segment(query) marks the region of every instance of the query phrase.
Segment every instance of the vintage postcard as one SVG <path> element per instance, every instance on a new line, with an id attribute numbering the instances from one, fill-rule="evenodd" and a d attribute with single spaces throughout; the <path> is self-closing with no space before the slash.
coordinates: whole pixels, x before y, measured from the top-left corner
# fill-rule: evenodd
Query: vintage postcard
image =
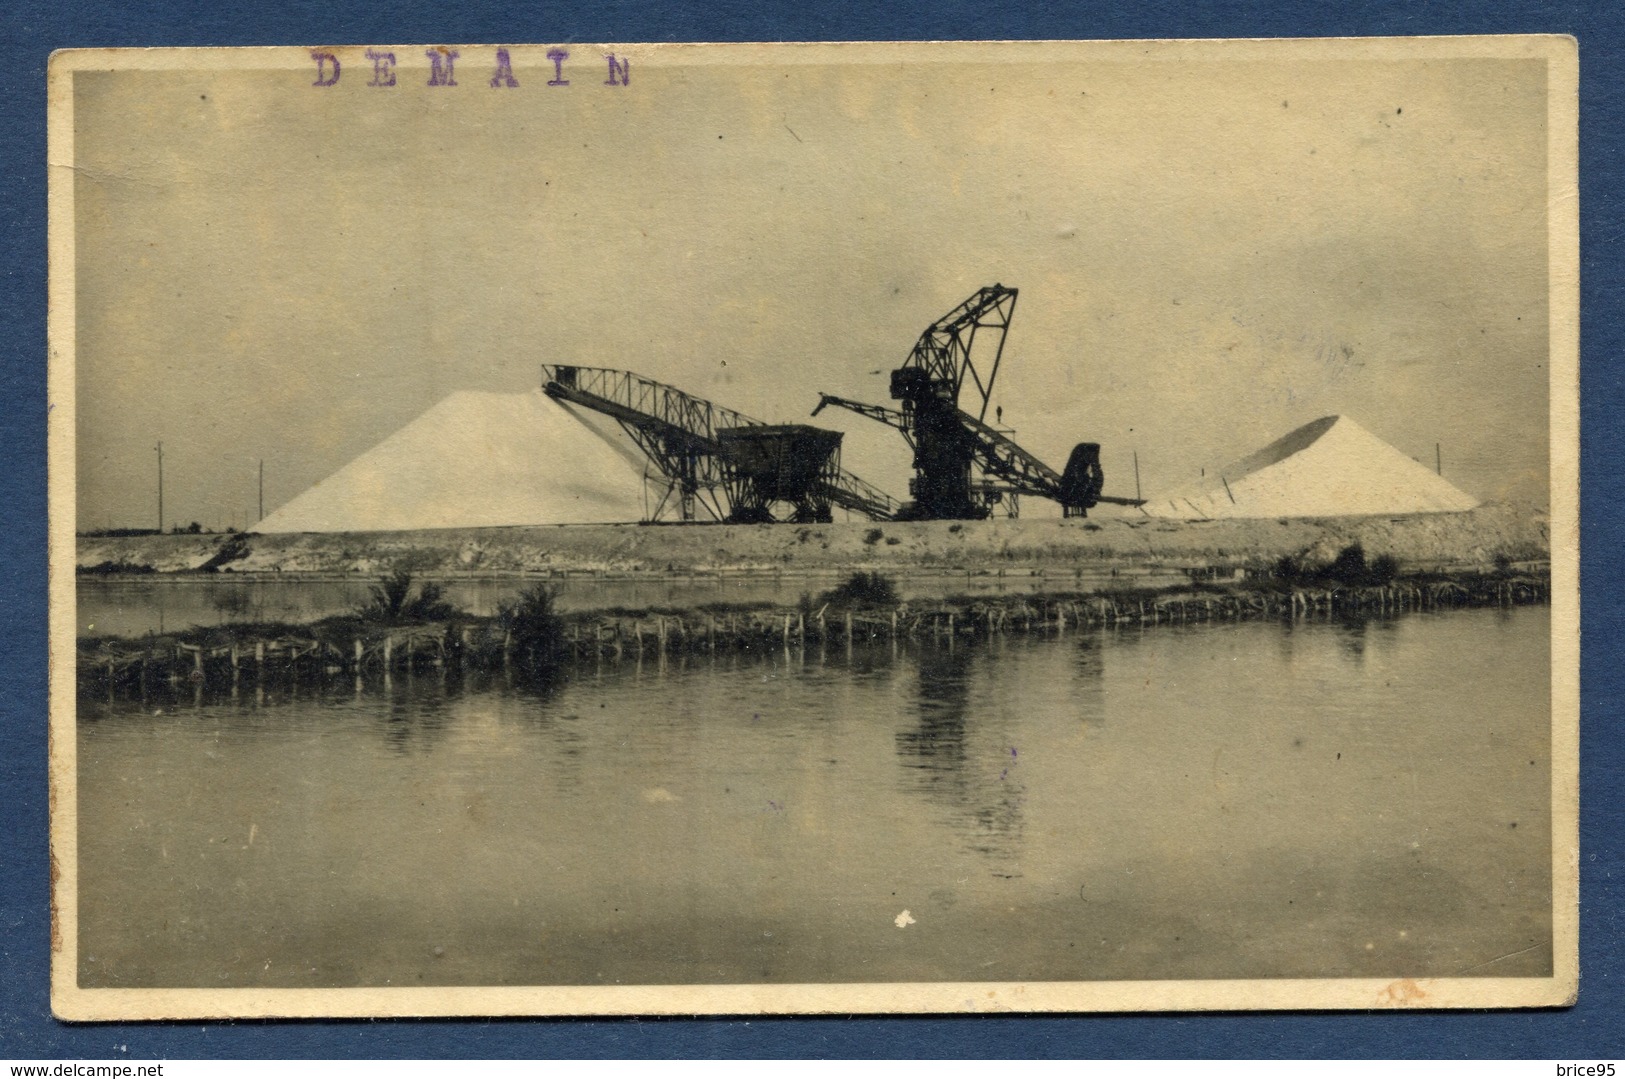
<path id="1" fill-rule="evenodd" d="M 59 52 L 49 68 L 53 1004 L 62 1018 L 1081 1011 L 1554 1006 L 1577 994 L 1578 456 L 1577 52 L 1571 38 L 704 45 L 369 45 Z"/>

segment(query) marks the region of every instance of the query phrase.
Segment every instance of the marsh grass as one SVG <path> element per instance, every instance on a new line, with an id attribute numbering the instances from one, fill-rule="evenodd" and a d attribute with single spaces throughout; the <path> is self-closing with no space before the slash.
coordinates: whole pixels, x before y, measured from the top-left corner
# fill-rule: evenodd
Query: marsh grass
<path id="1" fill-rule="evenodd" d="M 444 600 L 441 586 L 433 582 L 424 582 L 418 586 L 416 595 L 412 594 L 414 581 L 410 571 L 398 570 L 380 579 L 372 588 L 370 600 L 354 613 L 364 623 L 379 625 L 414 625 L 450 619 L 463 612 Z"/>

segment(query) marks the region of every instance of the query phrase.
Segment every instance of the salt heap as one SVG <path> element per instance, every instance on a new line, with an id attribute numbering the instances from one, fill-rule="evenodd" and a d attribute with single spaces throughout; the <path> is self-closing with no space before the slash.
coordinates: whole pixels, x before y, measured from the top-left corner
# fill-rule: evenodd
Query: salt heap
<path id="1" fill-rule="evenodd" d="M 526 393 L 459 391 L 446 397 L 394 434 L 264 518 L 254 530 L 269 533 L 413 530 L 451 527 L 632 522 L 643 517 L 643 458 L 613 422 L 555 401 L 538 390 Z"/>
<path id="2" fill-rule="evenodd" d="M 1344 416 L 1326 416 L 1307 424 L 1221 471 L 1211 484 L 1149 501 L 1143 510 L 1152 516 L 1192 519 L 1239 517 L 1312 517 L 1354 515 L 1381 515 L 1463 511 L 1476 507 L 1478 501 Z"/>

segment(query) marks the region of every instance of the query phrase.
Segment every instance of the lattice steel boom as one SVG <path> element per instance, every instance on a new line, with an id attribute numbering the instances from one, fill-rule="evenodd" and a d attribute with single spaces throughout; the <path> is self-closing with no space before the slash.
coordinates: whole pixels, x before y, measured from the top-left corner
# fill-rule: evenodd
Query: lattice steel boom
<path id="1" fill-rule="evenodd" d="M 680 520 L 695 521 L 697 507 L 714 520 L 752 521 L 773 520 L 772 503 L 788 503 L 792 520 L 828 520 L 828 506 L 837 505 L 872 519 L 891 519 L 899 505 L 886 494 L 839 467 L 839 434 L 805 427 L 777 427 L 628 371 L 567 365 L 543 365 L 543 390 L 550 396 L 612 417 L 638 445 L 668 484 L 650 519 L 659 519 L 674 498 Z M 795 459 L 798 454 L 817 454 L 817 461 Z M 730 433 L 748 429 L 756 431 L 748 437 Z"/>
<path id="2" fill-rule="evenodd" d="M 985 421 L 1018 293 L 998 284 L 983 288 L 925 329 L 903 365 L 890 373 L 890 395 L 901 402 L 900 410 L 821 393 L 814 415 L 828 404 L 845 408 L 898 429 L 914 452 L 915 477 L 910 487 L 916 501 L 904 509 L 905 515 L 926 519 L 974 519 L 988 516 L 994 503 L 1008 496 L 1030 494 L 1059 501 L 1066 515 L 1081 515 L 1100 502 L 1138 506 L 1139 500 L 1104 496 L 1098 443 L 1078 443 L 1064 472 L 1057 472 Z M 978 367 L 976 345 L 979 332 L 995 334 L 990 356 Z M 973 414 L 960 404 L 968 384 Z"/>

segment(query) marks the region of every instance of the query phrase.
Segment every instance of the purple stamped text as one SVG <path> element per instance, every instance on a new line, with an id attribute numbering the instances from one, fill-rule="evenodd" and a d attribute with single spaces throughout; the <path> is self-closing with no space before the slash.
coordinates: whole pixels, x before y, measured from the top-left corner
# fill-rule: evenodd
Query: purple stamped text
<path id="1" fill-rule="evenodd" d="M 455 62 L 462 54 L 449 46 L 436 46 L 425 50 L 430 67 L 426 85 L 430 87 L 456 87 Z M 395 52 L 366 48 L 362 54 L 372 67 L 369 87 L 392 88 L 398 85 L 397 58 Z M 309 54 L 316 64 L 316 80 L 312 85 L 323 88 L 338 85 L 342 68 L 337 49 L 312 49 Z M 495 52 L 495 68 L 488 85 L 493 88 L 518 88 L 520 83 L 516 76 L 509 47 L 496 47 Z M 603 85 L 623 87 L 630 84 L 630 59 L 606 53 L 607 75 Z M 553 66 L 552 77 L 545 84 L 550 87 L 566 87 L 572 84 L 563 68 L 570 55 L 569 50 L 555 46 L 544 53 Z"/>
<path id="2" fill-rule="evenodd" d="M 546 84 L 552 86 L 569 86 L 569 80 L 565 79 L 562 70 L 562 64 L 569 55 L 568 50 L 558 49 L 552 49 L 547 52 L 547 58 L 554 63 L 555 71 L 555 77 Z"/>
<path id="3" fill-rule="evenodd" d="M 340 79 L 340 64 L 334 52 L 323 50 L 312 50 L 311 55 L 317 65 L 317 79 L 312 85 L 322 87 L 335 85 Z M 329 64 L 331 69 L 330 77 L 328 73 Z"/>
<path id="4" fill-rule="evenodd" d="M 377 87 L 392 87 L 396 85 L 396 77 L 395 72 L 396 58 L 394 52 L 379 52 L 369 48 L 365 54 L 366 58 L 373 63 L 373 79 L 366 85 Z"/>
<path id="5" fill-rule="evenodd" d="M 454 78 L 454 62 L 460 54 L 444 46 L 425 51 L 432 64 L 431 74 L 427 86 L 446 86 L 453 87 L 457 85 Z"/>
<path id="6" fill-rule="evenodd" d="M 491 88 L 514 88 L 520 86 L 512 70 L 509 52 L 507 48 L 498 48 L 496 52 L 497 69 L 490 81 Z"/>

